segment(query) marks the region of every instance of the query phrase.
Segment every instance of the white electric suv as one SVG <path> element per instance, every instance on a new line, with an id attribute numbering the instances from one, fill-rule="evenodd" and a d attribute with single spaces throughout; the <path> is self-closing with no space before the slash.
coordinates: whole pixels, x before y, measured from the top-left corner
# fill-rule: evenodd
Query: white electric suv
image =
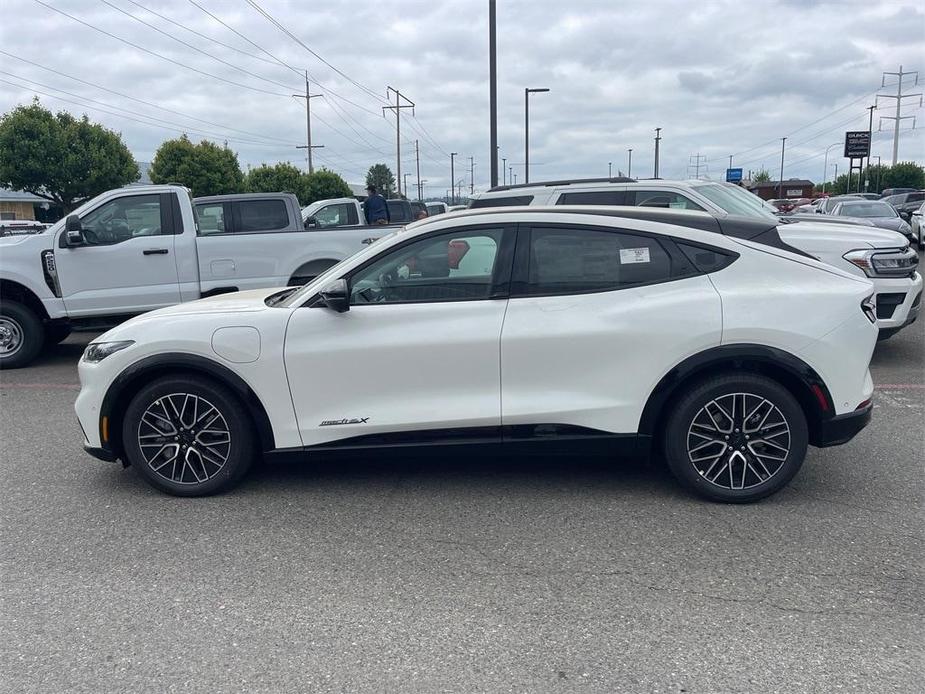
<path id="1" fill-rule="evenodd" d="M 194 496 L 223 491 L 241 479 L 255 457 L 368 448 L 470 443 L 561 444 L 574 453 L 582 442 L 610 445 L 615 452 L 641 456 L 658 449 L 682 484 L 708 498 L 731 502 L 753 501 L 776 492 L 798 472 L 809 445 L 826 446 L 847 442 L 870 420 L 873 387 L 868 367 L 876 340 L 870 282 L 809 258 L 781 243 L 774 224 L 671 210 L 560 207 L 472 210 L 421 221 L 386 236 L 303 287 L 228 294 L 157 310 L 127 321 L 89 344 L 79 365 L 82 388 L 75 405 L 90 454 L 132 465 L 151 485 L 171 494 Z"/>

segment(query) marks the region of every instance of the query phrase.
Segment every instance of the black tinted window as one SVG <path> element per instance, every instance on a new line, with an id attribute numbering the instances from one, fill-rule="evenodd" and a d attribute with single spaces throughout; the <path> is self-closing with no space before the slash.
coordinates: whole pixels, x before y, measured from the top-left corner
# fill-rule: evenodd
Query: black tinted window
<path id="1" fill-rule="evenodd" d="M 915 193 L 909 193 L 906 202 L 913 202 L 922 201 L 925 197 L 925 192 L 919 192 Z"/>
<path id="2" fill-rule="evenodd" d="M 623 205 L 626 194 L 622 191 L 596 191 L 592 192 L 578 192 L 562 193 L 556 203 L 558 205 L 608 205 L 612 206 Z"/>
<path id="3" fill-rule="evenodd" d="M 522 196 L 496 197 L 488 198 L 481 198 L 472 201 L 469 207 L 474 208 L 501 207 L 506 206 L 514 206 L 529 205 L 533 199 L 533 195 L 524 195 Z"/>
<path id="4" fill-rule="evenodd" d="M 703 211 L 703 208 L 685 196 L 676 193 L 665 191 L 639 190 L 627 191 L 628 202 L 626 204 L 639 206 L 678 209 L 682 209 Z"/>
<path id="5" fill-rule="evenodd" d="M 286 205 L 283 200 L 255 200 L 251 201 L 242 201 L 235 203 L 239 209 L 240 219 L 240 232 L 269 231 L 287 228 L 289 222 Z"/>
<path id="6" fill-rule="evenodd" d="M 671 259 L 657 239 L 623 232 L 594 230 L 581 228 L 535 228 L 531 232 L 527 278 L 527 286 L 522 289 L 527 294 L 563 294 L 596 291 L 608 291 L 639 284 L 671 279 Z"/>
<path id="7" fill-rule="evenodd" d="M 412 210 L 411 206 L 407 201 L 396 199 L 391 199 L 387 201 L 391 223 L 404 223 L 412 221 Z"/>
<path id="8" fill-rule="evenodd" d="M 706 273 L 714 272 L 722 269 L 729 265 L 737 256 L 725 253 L 716 249 L 712 249 L 700 247 L 676 241 L 676 245 L 699 272 Z"/>

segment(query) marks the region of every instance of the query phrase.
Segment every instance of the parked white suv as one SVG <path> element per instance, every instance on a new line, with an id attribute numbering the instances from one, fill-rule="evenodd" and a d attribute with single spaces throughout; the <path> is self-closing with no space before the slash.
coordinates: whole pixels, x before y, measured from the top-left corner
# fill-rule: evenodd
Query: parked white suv
<path id="1" fill-rule="evenodd" d="M 572 453 L 581 442 L 608 444 L 614 451 L 640 456 L 660 447 L 676 477 L 687 487 L 708 498 L 732 502 L 753 501 L 778 491 L 798 472 L 809 444 L 822 447 L 846 442 L 870 420 L 873 387 L 868 367 L 876 340 L 870 281 L 781 248 L 774 226 L 746 219 L 705 231 L 703 216 L 675 212 L 589 208 L 513 208 L 440 215 L 392 233 L 299 289 L 257 290 L 196 301 L 151 312 L 111 329 L 88 346 L 78 368 L 82 387 L 75 406 L 89 452 L 105 460 L 122 459 L 159 490 L 189 496 L 220 492 L 240 480 L 257 454 L 310 456 L 320 451 L 458 443 L 565 444 Z"/>
<path id="2" fill-rule="evenodd" d="M 777 224 L 780 237 L 788 244 L 822 261 L 857 275 L 869 277 L 874 282 L 877 322 L 881 339 L 886 339 L 914 321 L 920 310 L 923 286 L 922 275 L 917 272 L 918 254 L 903 235 L 893 231 L 858 225 L 833 223 L 823 216 L 819 220 L 776 216 L 774 208 L 739 186 L 700 180 L 676 181 L 658 179 L 642 180 L 616 178 L 552 182 L 498 187 L 477 196 L 469 204 L 473 209 L 511 205 L 593 205 L 636 206 L 699 211 L 715 216 L 742 215 Z"/>

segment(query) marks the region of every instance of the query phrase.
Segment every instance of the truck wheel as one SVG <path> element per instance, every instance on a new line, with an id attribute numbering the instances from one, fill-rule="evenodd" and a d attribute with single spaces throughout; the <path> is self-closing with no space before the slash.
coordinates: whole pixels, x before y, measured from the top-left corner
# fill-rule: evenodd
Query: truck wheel
<path id="1" fill-rule="evenodd" d="M 17 302 L 2 302 L 0 306 L 0 368 L 9 369 L 23 367 L 30 363 L 41 351 L 44 341 L 44 330 L 41 322 L 34 312 L 27 307 Z"/>
<path id="2" fill-rule="evenodd" d="M 45 329 L 45 345 L 49 347 L 60 343 L 66 339 L 71 333 L 71 328 L 69 325 L 59 324 L 46 324 Z"/>

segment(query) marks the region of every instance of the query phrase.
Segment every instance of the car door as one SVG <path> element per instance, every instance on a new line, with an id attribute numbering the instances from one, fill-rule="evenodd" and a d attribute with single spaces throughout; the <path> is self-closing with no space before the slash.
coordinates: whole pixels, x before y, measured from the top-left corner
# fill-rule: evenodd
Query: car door
<path id="1" fill-rule="evenodd" d="M 139 313 L 180 302 L 180 289 L 175 254 L 175 231 L 182 231 L 182 221 L 174 220 L 175 206 L 171 204 L 171 192 L 122 196 L 106 201 L 81 217 L 83 245 L 55 249 L 55 257 L 63 299 L 69 315 L 75 317 Z"/>
<path id="2" fill-rule="evenodd" d="M 285 363 L 299 429 L 305 446 L 372 441 L 382 443 L 477 437 L 497 438 L 500 424 L 500 369 L 499 344 L 507 297 L 514 233 L 512 226 L 470 226 L 460 229 L 436 231 L 391 247 L 346 276 L 351 296 L 350 310 L 339 314 L 312 300 L 292 313 L 286 335 Z"/>
<path id="3" fill-rule="evenodd" d="M 688 356 L 720 343 L 722 326 L 720 299 L 707 276 L 699 274 L 684 249 L 668 239 L 639 231 L 609 227 L 544 224 L 519 230 L 510 299 L 501 338 L 502 422 L 506 432 L 553 432 L 555 427 L 580 427 L 576 432 L 635 433 L 648 394 L 667 371 Z M 690 252 L 710 253 L 693 245 Z"/>

